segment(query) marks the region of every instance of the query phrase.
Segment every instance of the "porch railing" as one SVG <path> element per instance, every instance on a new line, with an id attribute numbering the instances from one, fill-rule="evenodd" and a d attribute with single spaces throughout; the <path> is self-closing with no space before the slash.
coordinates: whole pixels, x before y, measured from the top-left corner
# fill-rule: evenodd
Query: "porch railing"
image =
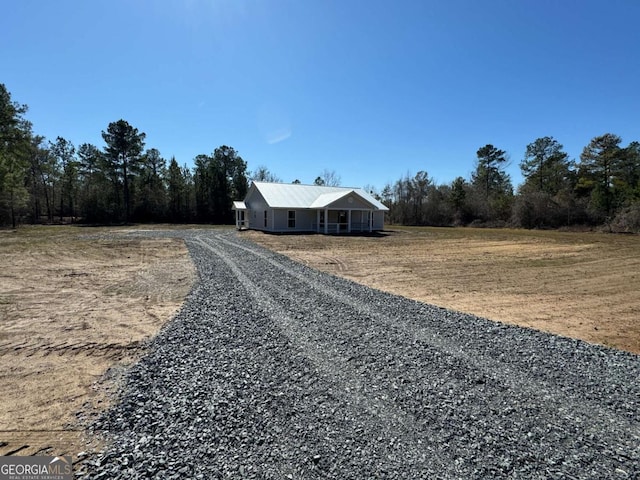
<path id="1" fill-rule="evenodd" d="M 329 222 L 327 225 L 327 233 L 344 233 L 349 232 L 348 223 L 336 223 Z M 365 222 L 352 222 L 350 232 L 364 232 L 369 231 L 369 224 Z M 320 222 L 319 229 L 317 223 L 312 223 L 312 229 L 321 233 L 324 233 L 325 224 Z"/>

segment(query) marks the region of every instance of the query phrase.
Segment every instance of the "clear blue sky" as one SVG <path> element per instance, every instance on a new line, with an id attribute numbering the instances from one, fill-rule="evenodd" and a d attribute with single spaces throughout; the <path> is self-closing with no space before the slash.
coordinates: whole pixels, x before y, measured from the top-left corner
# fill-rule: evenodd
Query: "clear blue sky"
<path id="1" fill-rule="evenodd" d="M 383 185 L 423 169 L 439 183 L 448 183 L 457 176 L 470 177 L 478 148 L 490 142 L 509 153 L 512 162 L 508 170 L 517 186 L 521 179 L 519 167 L 526 145 L 541 136 L 554 136 L 575 159 L 593 136 L 609 132 L 622 136 L 624 145 L 640 137 L 640 0 L 444 0 L 440 1 L 312 0 L 6 0 L 0 20 L 0 83 L 5 83 L 14 100 L 28 105 L 35 132 L 52 140 L 61 135 L 77 145 L 86 142 L 102 147 L 101 131 L 121 117 L 147 135 L 147 148 L 157 147 L 163 156 L 191 165 L 193 157 L 224 144 L 234 147 L 253 169 L 263 164 L 284 181 L 311 183 L 324 168 L 339 173 L 345 186 Z"/>

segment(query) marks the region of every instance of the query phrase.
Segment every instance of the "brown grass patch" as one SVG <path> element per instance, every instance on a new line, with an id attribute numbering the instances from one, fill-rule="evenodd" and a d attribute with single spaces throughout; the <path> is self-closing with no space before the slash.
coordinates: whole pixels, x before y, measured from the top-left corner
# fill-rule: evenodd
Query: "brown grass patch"
<path id="1" fill-rule="evenodd" d="M 436 305 L 500 321 L 520 325 L 634 352 L 640 353 L 640 239 L 638 235 L 619 235 L 592 233 L 455 228 L 395 228 L 380 237 L 304 235 L 272 235 L 254 231 L 242 232 L 247 238 L 310 266 L 379 289 Z"/>

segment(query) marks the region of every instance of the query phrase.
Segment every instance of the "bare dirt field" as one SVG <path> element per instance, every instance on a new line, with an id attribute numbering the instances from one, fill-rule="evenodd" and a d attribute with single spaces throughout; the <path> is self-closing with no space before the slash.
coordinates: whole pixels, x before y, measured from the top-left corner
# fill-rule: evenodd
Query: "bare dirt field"
<path id="1" fill-rule="evenodd" d="M 183 242 L 177 239 L 145 239 L 108 236 L 114 231 L 121 232 L 126 229 L 67 227 L 23 227 L 16 231 L 0 230 L 0 455 L 78 455 L 92 439 L 84 438 L 82 421 L 77 415 L 91 416 L 109 404 L 108 390 L 114 386 L 104 377 L 118 378 L 117 371 L 140 356 L 144 350 L 144 341 L 157 333 L 179 308 L 195 279 L 195 272 Z M 108 234 L 102 238 L 87 238 L 95 234 Z"/>
<path id="2" fill-rule="evenodd" d="M 91 446 L 84 436 L 84 421 L 109 405 L 109 392 L 123 367 L 143 355 L 146 342 L 175 314 L 196 278 L 192 264 L 182 240 L 141 238 L 113 234 L 136 230 L 132 228 L 24 227 L 16 231 L 0 230 L 0 455 L 76 454 Z M 441 306 L 640 353 L 640 237 L 602 234 L 472 229 L 395 228 L 376 236 L 271 235 L 244 231 L 241 235 L 311 266 L 380 289 Z"/>
<path id="3" fill-rule="evenodd" d="M 398 227 L 374 236 L 276 235 L 252 231 L 241 233 L 253 241 L 317 269 L 344 277 L 365 285 L 421 301 L 503 322 L 510 323 L 606 345 L 640 354 L 640 236 L 574 232 L 505 230 L 461 228 L 402 228 Z"/>

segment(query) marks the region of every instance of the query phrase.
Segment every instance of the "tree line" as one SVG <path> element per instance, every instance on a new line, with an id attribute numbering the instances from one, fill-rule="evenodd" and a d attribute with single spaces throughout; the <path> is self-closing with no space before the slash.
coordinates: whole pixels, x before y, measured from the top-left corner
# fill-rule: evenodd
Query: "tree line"
<path id="1" fill-rule="evenodd" d="M 90 223 L 151 222 L 188 222 L 233 223 L 232 200 L 244 198 L 250 180 L 281 181 L 266 166 L 259 166 L 251 176 L 247 164 L 234 148 L 222 145 L 211 154 L 196 155 L 193 169 L 179 164 L 174 157 L 167 161 L 156 148 L 145 148 L 145 134 L 124 120 L 112 121 L 103 132 L 104 147 L 84 143 L 76 146 L 62 136 L 51 142 L 33 133 L 31 124 L 24 117 L 28 107 L 13 101 L 5 86 L 0 83 L 0 224 L 78 221 Z M 614 231 L 640 231 L 640 142 L 633 141 L 624 147 L 619 136 L 607 133 L 592 139 L 584 148 L 578 162 L 571 159 L 554 137 L 540 137 L 527 146 L 519 165 L 525 181 L 515 190 L 505 169 L 508 163 L 507 152 L 489 144 L 478 149 L 475 166 L 470 178 L 459 177 L 447 184 L 436 184 L 426 171 L 405 175 L 379 191 L 372 187 L 364 187 L 390 208 L 386 221 L 393 224 L 446 226 L 459 225 L 513 226 L 528 228 L 556 228 L 579 225 L 604 225 Z M 340 178 L 334 171 L 324 170 L 313 182 L 318 185 L 340 185 Z"/>
<path id="2" fill-rule="evenodd" d="M 571 160 L 559 142 L 551 136 L 538 138 L 528 145 L 519 166 L 525 180 L 515 193 L 510 178 L 505 169 L 508 159 L 506 152 L 489 144 L 478 149 L 475 168 L 469 179 L 458 177 L 449 184 L 436 185 L 424 170 L 414 176 L 406 175 L 392 184 L 387 184 L 377 197 L 390 208 L 389 219 L 391 223 L 410 225 L 469 225 L 512 226 L 528 228 L 557 228 L 580 225 L 594 226 L 603 225 L 614 231 L 640 231 L 640 142 L 634 141 L 623 147 L 620 136 L 608 133 L 593 138 L 584 148 L 578 161 Z"/>
<path id="3" fill-rule="evenodd" d="M 53 142 L 32 132 L 32 125 L 24 117 L 28 107 L 11 100 L 11 96 L 4 85 L 0 83 L 0 224 L 16 226 L 21 220 L 33 223 L 80 220 L 87 223 L 168 222 L 188 222 L 233 223 L 232 201 L 244 197 L 248 189 L 247 164 L 233 148 L 224 145 L 216 148 L 212 154 L 200 154 L 195 159 L 195 167 L 180 166 L 174 157 L 167 161 L 156 148 L 145 148 L 145 134 L 124 120 L 112 121 L 101 134 L 105 144 L 103 148 L 87 143 L 76 146 L 66 138 L 58 137 Z"/>

